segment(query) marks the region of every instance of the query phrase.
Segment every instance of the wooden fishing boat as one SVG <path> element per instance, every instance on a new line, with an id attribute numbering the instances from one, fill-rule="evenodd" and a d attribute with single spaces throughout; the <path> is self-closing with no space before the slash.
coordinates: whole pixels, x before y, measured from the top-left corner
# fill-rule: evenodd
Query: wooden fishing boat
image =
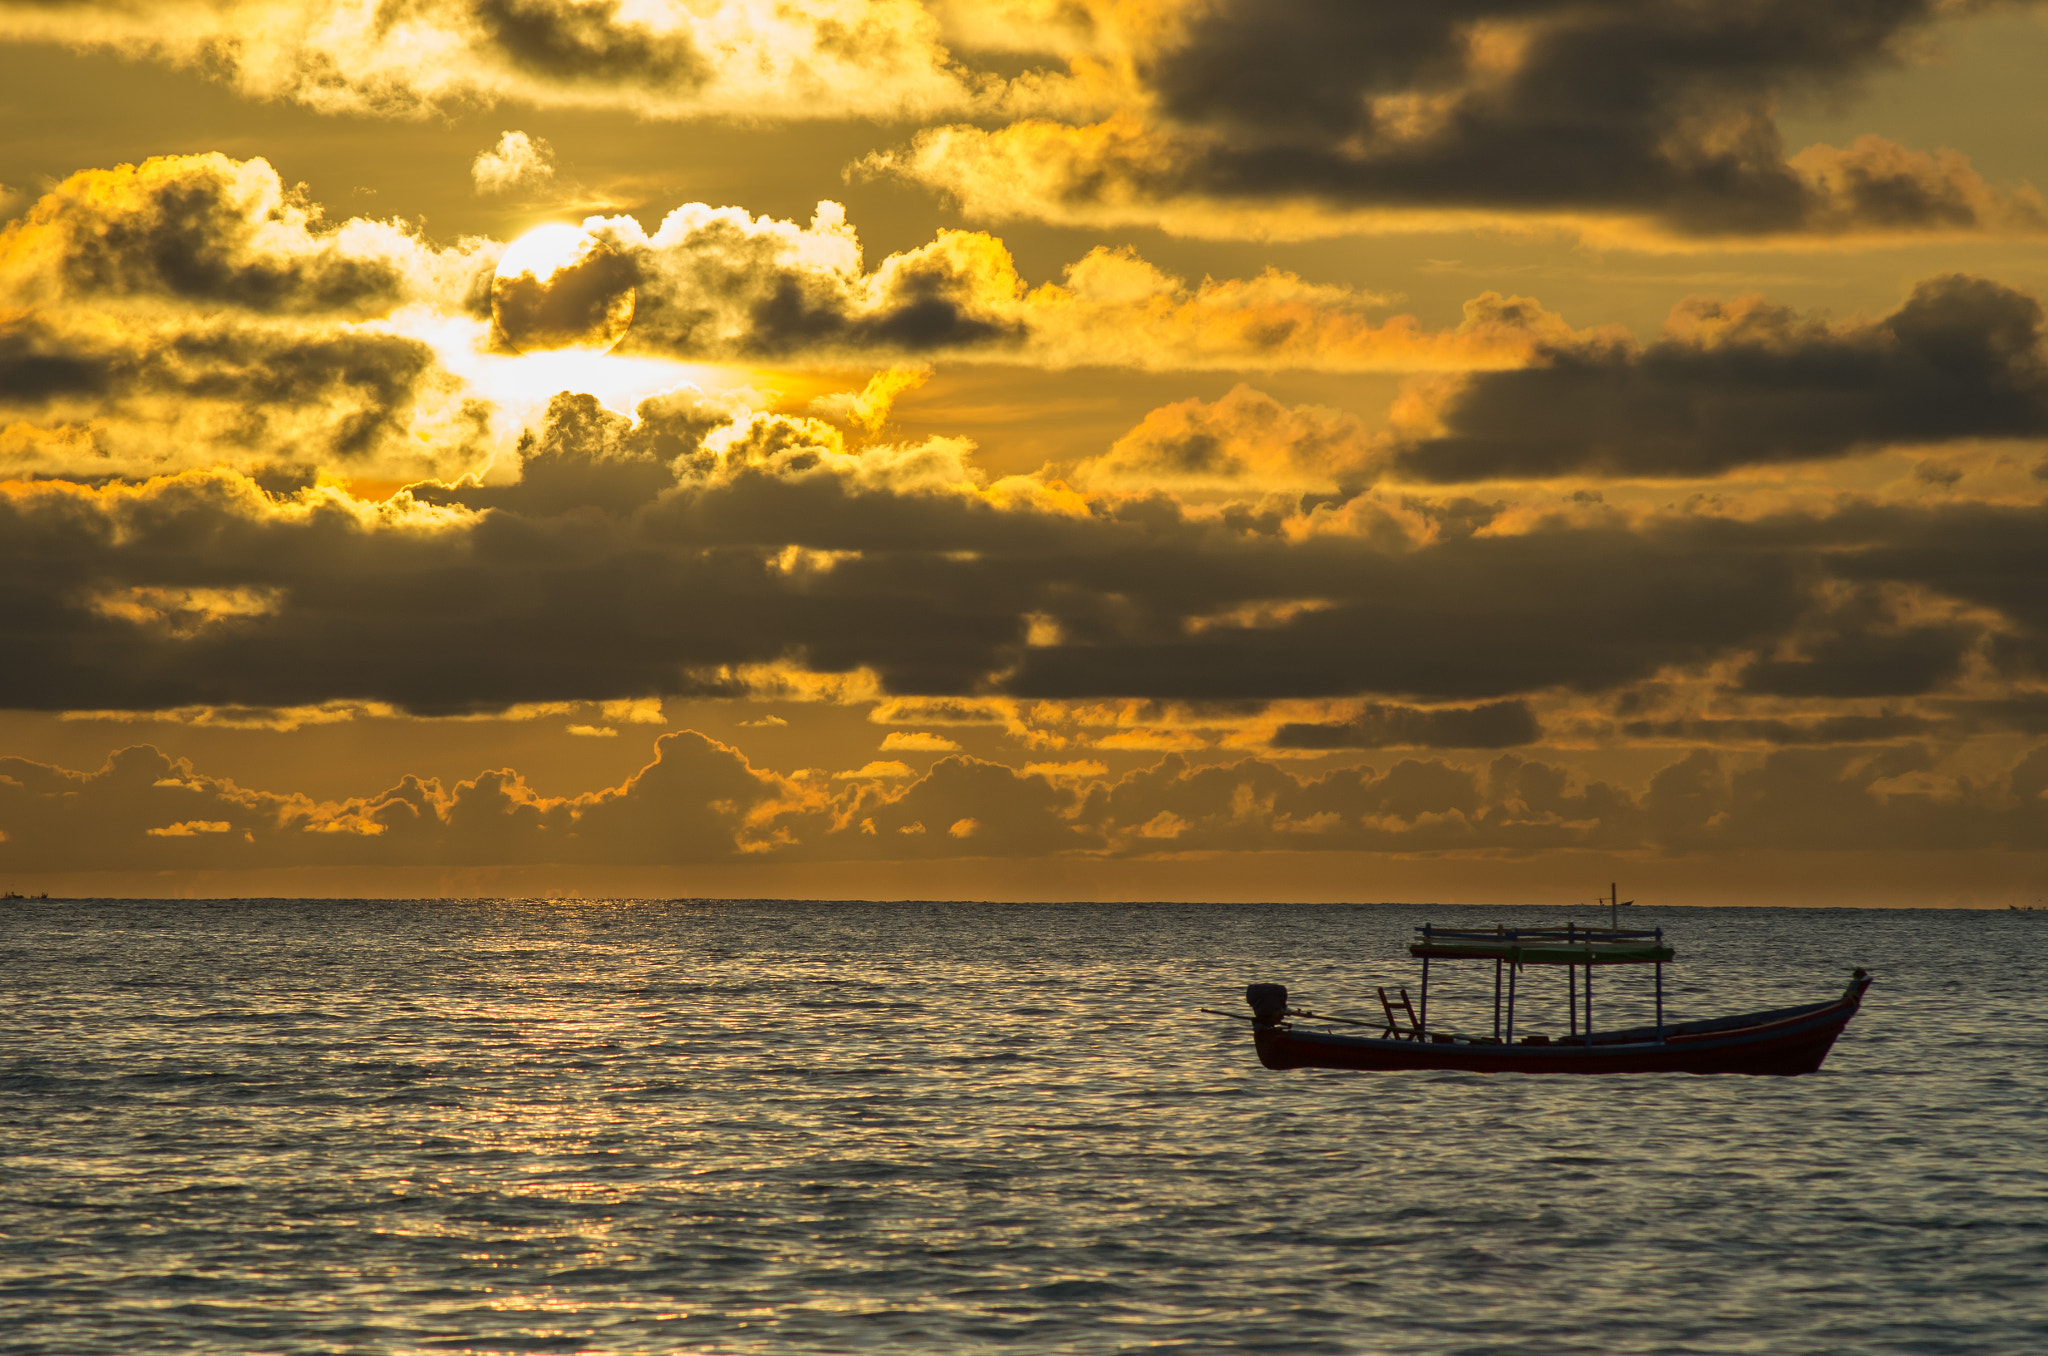
<path id="1" fill-rule="evenodd" d="M 1858 1007 L 1872 979 L 1859 967 L 1841 996 L 1824 1002 L 1672 1024 L 1664 1021 L 1662 969 L 1675 958 L 1660 929 L 1591 928 L 1571 923 L 1564 928 L 1476 929 L 1422 926 L 1409 949 L 1423 963 L 1419 1011 L 1402 988 L 1396 998 L 1379 989 L 1384 1022 L 1323 1015 L 1290 1006 L 1287 989 L 1279 984 L 1253 984 L 1246 988 L 1257 1055 L 1267 1069 L 1314 1068 L 1373 1071 L 1426 1070 L 1538 1073 L 1735 1073 L 1789 1075 L 1816 1071 Z M 1493 961 L 1495 986 L 1493 1031 L 1486 1036 L 1435 1029 L 1428 1021 L 1431 962 Z M 1657 981 L 1654 1024 L 1595 1031 L 1592 980 L 1596 969 L 1619 965 L 1651 965 Z M 1518 977 L 1528 967 L 1565 967 L 1570 1015 L 1566 1035 L 1515 1035 Z"/>

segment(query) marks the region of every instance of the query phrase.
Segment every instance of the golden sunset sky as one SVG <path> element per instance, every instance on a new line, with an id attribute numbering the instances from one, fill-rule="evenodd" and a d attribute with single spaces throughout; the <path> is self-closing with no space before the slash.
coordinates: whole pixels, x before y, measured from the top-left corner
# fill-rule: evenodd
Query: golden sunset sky
<path id="1" fill-rule="evenodd" d="M 1972 0 L 216 0 L 58 4 L 0 2 L 0 887 L 57 894 L 530 894 L 1587 902 L 1613 878 L 1643 902 L 1996 906 L 2048 896 L 2048 134 L 2048 7 Z"/>

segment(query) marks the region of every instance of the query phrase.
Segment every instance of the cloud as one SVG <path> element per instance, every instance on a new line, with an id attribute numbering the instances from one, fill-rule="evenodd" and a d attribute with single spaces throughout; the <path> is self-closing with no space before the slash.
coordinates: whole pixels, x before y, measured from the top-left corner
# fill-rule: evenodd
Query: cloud
<path id="1" fill-rule="evenodd" d="M 1856 744 L 1893 741 L 1932 733 L 1937 723 L 1925 717 L 1908 714 L 1842 715 L 1803 719 L 1767 718 L 1702 718 L 1628 721 L 1621 731 L 1631 742 L 1666 742 L 1692 745 L 1734 743 L 1774 746 Z"/>
<path id="2" fill-rule="evenodd" d="M 1106 24 L 1123 46 L 1125 80 L 1097 93 L 1094 117 L 1029 116 L 1000 128 L 961 124 L 923 129 L 905 149 L 869 159 L 872 170 L 902 174 L 948 193 L 974 218 L 1032 217 L 1069 226 L 1153 225 L 1191 236 L 1293 238 L 1354 232 L 1544 221 L 1634 243 L 1728 237 L 1769 238 L 2044 230 L 2048 216 L 2034 193 L 1991 188 L 1953 151 L 1928 156 L 1873 137 L 1787 155 L 1773 115 L 1781 99 L 1834 91 L 1885 64 L 1953 7 L 1931 0 L 1891 5 L 1881 15 L 1848 0 L 1784 7 L 1489 0 L 1417 8 L 1393 0 L 1226 0 L 1212 4 L 1134 8 Z"/>
<path id="3" fill-rule="evenodd" d="M 390 327 L 389 319 L 407 306 L 456 310 L 480 264 L 474 245 L 438 251 L 401 225 L 358 220 L 331 227 L 264 162 L 200 154 L 77 173 L 55 186 L 0 232 L 0 406 L 39 423 L 20 425 L 0 456 L 31 473 L 62 473 L 83 462 L 99 475 L 226 461 L 253 471 L 276 465 L 404 460 L 416 474 L 449 460 L 472 461 L 483 413 L 426 342 Z"/>
<path id="4" fill-rule="evenodd" d="M 1586 338 L 1530 300 L 1482 295 L 1451 330 L 1426 330 L 1410 316 L 1382 317 L 1384 297 L 1276 273 L 1190 285 L 1125 251 L 1093 251 L 1056 283 L 1027 286 L 999 239 L 956 231 L 865 268 L 857 237 L 836 204 L 822 204 L 808 226 L 692 203 L 672 213 L 651 237 L 631 217 L 591 218 L 569 266 L 492 278 L 505 246 L 474 239 L 436 247 L 406 224 L 353 219 L 332 224 L 266 162 L 198 154 L 77 173 L 54 187 L 0 235 L 0 408 L 21 421 L 0 432 L 0 466 L 21 475 L 139 475 L 221 463 L 297 488 L 326 466 L 385 483 L 482 473 L 518 439 L 520 418 L 564 383 L 638 382 L 629 396 L 604 388 L 614 406 L 685 384 L 692 372 L 676 360 L 885 364 L 860 395 L 827 400 L 819 409 L 877 438 L 891 404 L 940 358 L 1047 366 L 1459 371 L 1525 363 L 1542 346 Z M 620 352 L 646 361 L 571 372 L 548 362 L 623 338 Z"/>
<path id="5" fill-rule="evenodd" d="M 858 769 L 833 774 L 837 780 L 873 780 L 907 778 L 913 775 L 912 770 L 907 764 L 893 760 L 873 760 Z"/>
<path id="6" fill-rule="evenodd" d="M 410 272 L 428 252 L 400 226 L 362 221 L 324 232 L 319 210 L 286 188 L 268 162 L 208 154 L 160 157 L 110 170 L 82 170 L 50 189 L 1 235 L 0 262 L 10 293 L 28 301 L 185 302 L 261 315 L 335 315 L 358 319 L 384 314 L 411 291 Z"/>
<path id="7" fill-rule="evenodd" d="M 1428 709 L 1369 704 L 1349 720 L 1321 723 L 1288 723 L 1280 726 L 1271 740 L 1275 748 L 1317 749 L 1409 747 L 1442 748 L 1502 748 L 1536 743 L 1540 732 L 1535 718 L 1525 701 L 1505 701 L 1472 707 Z"/>
<path id="8" fill-rule="evenodd" d="M 1433 493 L 1417 482 L 1473 476 L 1668 475 L 1842 454 L 1891 441 L 2040 436 L 2044 407 L 2043 311 L 2026 293 L 1959 274 L 1926 281 L 1891 315 L 1836 323 L 1756 302 L 1687 304 L 1654 343 L 1573 329 L 1529 300 L 1481 298 L 1445 348 L 1417 338 L 1409 354 L 1534 365 L 1429 378 L 1402 396 L 1389 433 L 1335 408 L 1284 404 L 1247 387 L 1159 408 L 1097 456 L 1035 476 L 990 476 L 963 439 L 884 440 L 880 412 L 926 360 L 891 364 L 844 412 L 864 436 L 737 391 L 714 396 L 675 381 L 624 415 L 592 393 L 559 393 L 525 429 L 464 384 L 500 356 L 420 336 L 453 325 L 480 345 L 488 242 L 441 249 L 390 223 L 327 224 L 265 165 L 204 155 L 85 173 L 59 184 L 4 234 L 0 395 L 31 416 L 0 431 L 0 636 L 23 660 L 0 676 L 0 701 L 39 710 L 248 712 L 255 723 L 344 708 L 452 715 L 541 707 L 594 730 L 660 720 L 661 696 L 770 695 L 789 700 L 879 700 L 884 725 L 988 724 L 1035 751 L 1247 748 L 1293 726 L 1273 747 L 1519 747 L 1552 704 L 1679 676 L 1724 700 L 1612 719 L 1786 721 L 1793 735 L 1886 700 L 1936 733 L 1967 724 L 1937 702 L 2017 700 L 2048 666 L 2035 483 L 2019 470 L 1991 504 L 1957 486 L 1925 503 L 1918 482 L 1863 500 L 1789 496 L 1758 479 L 1738 506 L 1604 506 L 1589 492 Z M 639 343 L 702 355 L 875 356 L 929 341 L 936 352 L 1139 362 L 1333 346 L 1342 364 L 1390 361 L 1376 297 L 1267 275 L 1241 286 L 1169 279 L 1127 252 L 1089 255 L 1057 285 L 1025 287 L 1000 241 L 959 231 L 866 268 L 844 215 L 824 208 L 805 226 L 695 205 L 648 234 L 618 218 L 589 226 L 631 271 Z M 1037 717 L 1035 703 L 1243 704 L 1228 719 L 1135 718 L 1106 730 Z M 1262 702 L 1354 702 L 1260 717 Z"/>
<path id="9" fill-rule="evenodd" d="M 291 865 L 687 862 L 742 858 L 766 845 L 763 824 L 804 800 L 793 784 L 753 768 L 737 751 L 691 731 L 657 740 L 654 759 L 620 785 L 573 797 L 543 797 L 510 768 L 490 771 L 452 785 L 414 777 L 375 795 L 336 801 L 252 790 L 139 744 L 117 752 L 96 772 L 80 773 L 16 758 L 0 759 L 0 819 L 11 837 L 0 845 L 7 866 L 19 870 L 203 866 L 217 868 Z"/>
<path id="10" fill-rule="evenodd" d="M 1888 697 L 1926 693 L 1953 681 L 1985 638 L 1984 629 L 1965 616 L 1912 608 L 1913 598 L 1888 595 L 1885 589 L 1866 586 L 1832 589 L 1774 654 L 1759 657 L 1741 669 L 1737 679 L 1744 690 L 1785 697 Z"/>
<path id="11" fill-rule="evenodd" d="M 895 750 L 925 752 L 956 752 L 960 747 L 958 743 L 942 736 L 925 731 L 891 731 L 883 741 L 881 747 L 884 751 Z"/>
<path id="12" fill-rule="evenodd" d="M 808 226 L 754 217 L 742 209 L 689 204 L 670 213 L 650 237 L 633 217 L 591 218 L 585 226 L 635 266 L 639 300 L 627 348 L 693 357 L 800 357 L 807 354 L 904 353 L 1014 345 L 1023 335 L 1021 323 L 998 310 L 1022 289 L 1006 251 L 989 236 L 945 231 L 931 244 L 887 258 L 872 274 L 863 271 L 859 243 L 839 204 L 824 202 Z"/>
<path id="13" fill-rule="evenodd" d="M 1021 770 L 1027 775 L 1040 776 L 1054 782 L 1062 780 L 1088 780 L 1105 776 L 1108 770 L 1106 764 L 1095 760 L 1082 760 L 1059 763 L 1029 763 Z"/>
<path id="14" fill-rule="evenodd" d="M 1019 699 L 1241 702 L 1357 697 L 1380 704 L 1317 738 L 1493 745 L 1527 738 L 1531 693 L 1614 691 L 1670 671 L 1714 672 L 1730 694 L 1817 701 L 1931 694 L 2048 671 L 2048 616 L 2040 590 L 2041 505 L 1845 503 L 1744 519 L 1671 512 L 1501 515 L 1499 506 L 1413 505 L 1372 492 L 1340 504 L 1312 500 L 1269 515 L 1219 514 L 1147 494 L 1077 505 L 1028 477 L 989 482 L 943 443 L 850 450 L 831 426 L 791 416 L 717 416 L 693 401 L 652 402 L 635 422 L 582 397 L 562 397 L 525 451 L 525 478 L 507 486 L 420 486 L 376 504 L 324 487 L 278 498 L 234 471 L 188 472 L 135 485 L 46 481 L 0 487 L 0 636 L 22 660 L 0 677 L 0 701 L 27 709 L 297 708 L 347 701 L 446 715 L 544 703 L 763 692 L 762 680 L 893 698 L 878 719 L 920 727 L 983 721 L 1037 739 Z M 1197 747 L 1214 734 L 1148 718 L 1116 736 Z"/>
<path id="15" fill-rule="evenodd" d="M 1154 554 L 1145 567 L 1157 590 L 1135 590 L 1131 575 L 1102 590 L 1061 592 L 1049 606 L 1063 643 L 1027 648 L 1005 682 L 1010 692 L 1030 697 L 1075 698 L 1140 694 L 1173 699 L 1286 698 L 1373 692 L 1452 702 L 1496 698 L 1560 684 L 1601 687 L 1757 644 L 1790 624 L 1787 606 L 1803 594 L 1786 557 L 1755 553 L 1703 574 L 1695 530 L 1675 523 L 1641 532 L 1547 526 L 1526 532 L 1441 539 L 1426 547 L 1395 533 L 1381 550 L 1356 539 L 1293 549 L 1261 539 L 1216 539 L 1200 554 L 1173 553 L 1172 579 L 1150 573 L 1166 565 Z M 1316 598 L 1322 606 L 1294 610 L 1280 626 L 1251 613 L 1242 624 L 1187 628 L 1186 616 L 1213 616 L 1258 598 Z"/>
<path id="16" fill-rule="evenodd" d="M 330 329 L 310 331 L 252 325 L 204 324 L 166 334 L 143 328 L 61 337 L 32 322 L 0 325 L 0 407 L 62 420 L 91 421 L 89 435 L 104 470 L 146 472 L 159 459 L 174 465 L 200 459 L 238 461 L 254 470 L 282 456 L 332 463 L 373 461 L 396 447 L 421 469 L 416 443 L 406 446 L 417 415 L 432 415 L 435 404 L 453 404 L 451 385 L 429 346 L 403 336 Z M 48 462 L 47 470 L 65 470 L 75 456 L 59 436 L 31 446 L 23 460 Z"/>
<path id="17" fill-rule="evenodd" d="M 1545 346 L 1526 369 L 1473 375 L 1422 400 L 1407 416 L 1427 428 L 1408 434 L 1392 460 L 1404 474 L 1434 482 L 1582 474 L 1663 477 L 1710 476 L 1741 466 L 1841 456 L 1879 446 L 2048 435 L 2048 334 L 2037 298 L 1990 280 L 1954 273 L 1920 282 L 1900 309 L 1879 319 L 1834 324 L 1753 298 L 1732 303 L 1693 299 L 1677 308 L 1663 335 L 1648 345 L 1609 339 Z"/>
<path id="18" fill-rule="evenodd" d="M 605 352 L 617 345 L 634 320 L 638 295 L 632 263 L 595 235 L 561 224 L 540 227 L 519 238 L 502 256 L 489 290 L 494 333 L 511 348 L 523 353 L 569 348 Z"/>
<path id="19" fill-rule="evenodd" d="M 232 826 L 229 821 L 204 821 L 192 820 L 146 830 L 147 836 L 168 838 L 191 837 L 201 834 L 223 834 L 229 832 Z"/>
<path id="20" fill-rule="evenodd" d="M 324 111 L 412 116 L 508 101 L 530 107 L 614 110 L 655 118 L 718 116 L 797 119 L 908 116 L 973 107 L 980 83 L 950 60 L 931 13 L 911 0 L 798 0 L 769 7 L 739 2 L 689 4 L 656 0 L 413 0 L 402 7 L 345 5 L 319 0 L 230 0 L 226 3 L 139 6 L 90 0 L 78 4 L 12 6 L 0 11 L 0 37 L 103 48 L 200 67 L 256 99 L 293 99 Z"/>
<path id="21" fill-rule="evenodd" d="M 536 140 L 520 130 L 506 130 L 494 147 L 477 154 L 470 171 L 479 195 L 504 193 L 520 187 L 537 188 L 552 180 L 555 172 L 552 147 L 544 140 Z"/>
<path id="22" fill-rule="evenodd" d="M 1006 856 L 1075 853 L 1099 846 L 1100 840 L 1066 817 L 1073 799 L 1046 778 L 963 754 L 940 759 L 927 774 L 896 793 L 875 792 L 842 812 L 842 821 L 853 827 L 831 838 L 811 841 L 811 853 L 826 857 L 912 853 L 921 856 Z"/>
<path id="23" fill-rule="evenodd" d="M 1659 769 L 1640 793 L 1599 780 L 1581 780 L 1559 766 L 1504 754 L 1481 775 L 1441 763 L 1405 760 L 1383 773 L 1355 767 L 1304 780 L 1259 761 L 1195 766 L 1174 757 L 1090 792 L 1079 820 L 1099 827 L 1120 850 L 1139 854 L 1289 849 L 1498 853 L 1569 849 L 1713 852 L 1748 850 L 1922 850 L 1969 845 L 2037 850 L 2048 845 L 2048 817 L 2037 789 L 2048 782 L 2042 750 L 2027 751 L 1989 778 L 1941 770 L 1925 749 L 1909 745 L 1880 751 L 1785 749 L 1755 761 L 1696 750 Z"/>
<path id="24" fill-rule="evenodd" d="M 1203 279 L 1198 285 L 1164 272 L 1129 249 L 1096 248 L 1064 271 L 1062 283 L 1046 283 L 1023 294 L 1016 314 L 1029 333 L 1025 358 L 1049 367 L 1104 365 L 1156 370 L 1458 371 L 1518 366 L 1546 341 L 1579 337 L 1571 327 L 1532 299 L 1486 292 L 1464 304 L 1461 324 L 1446 330 L 1428 330 L 1412 315 L 1383 316 L 1389 299 L 1370 292 L 1308 281 L 1273 267 L 1250 279 Z"/>
<path id="25" fill-rule="evenodd" d="M 879 433 L 898 397 L 921 387 L 929 380 L 933 370 L 928 363 L 892 366 L 873 375 L 858 393 L 836 393 L 814 400 L 811 407 L 815 413 L 843 420 L 862 429 L 872 436 Z"/>
<path id="26" fill-rule="evenodd" d="M 1194 491 L 1247 486 L 1262 490 L 1333 490 L 1347 482 L 1355 486 L 1371 479 L 1367 468 L 1378 448 L 1357 416 L 1320 406 L 1289 408 L 1241 383 L 1217 401 L 1185 400 L 1155 410 L 1102 454 L 1074 466 L 1068 479 L 1088 488 Z"/>
<path id="27" fill-rule="evenodd" d="M 975 218 L 1032 217 L 1064 224 L 1160 226 L 1190 235 L 1296 237 L 1369 229 L 1538 220 L 1639 242 L 1736 237 L 1774 239 L 2043 230 L 2048 218 L 2037 195 L 1988 185 L 1956 152 L 1920 152 L 1873 137 L 1788 153 L 1774 116 L 1780 102 L 1833 94 L 1897 60 L 1958 6 L 1943 0 L 1901 0 L 1876 12 L 1851 0 L 1778 7 L 1536 0 L 1462 0 L 1418 10 L 1397 0 L 1180 0 L 1148 5 L 918 4 L 911 0 L 810 0 L 776 5 L 643 0 L 416 0 L 399 9 L 271 0 L 141 7 L 108 2 L 0 9 L 0 38 L 102 48 L 199 67 L 257 98 L 298 100 L 325 111 L 414 116 L 478 105 L 609 110 L 653 118 L 957 120 L 917 131 L 909 146 L 867 162 L 950 193 Z"/>
<path id="28" fill-rule="evenodd" d="M 833 788 L 756 769 L 737 750 L 687 730 L 660 738 L 653 760 L 619 785 L 573 796 L 541 796 L 512 768 L 485 772 L 451 785 L 411 776 L 375 795 L 332 800 L 247 788 L 141 745 L 121 750 L 89 774 L 18 758 L 0 759 L 0 866 L 13 871 L 232 869 L 287 866 L 589 864 L 675 865 L 717 862 L 1139 856 L 1239 851 L 1515 854 L 1552 850 L 1713 853 L 1768 849 L 1803 851 L 2048 849 L 2048 746 L 2012 748 L 1997 762 L 1940 759 L 1927 745 L 1783 749 L 1761 756 L 1682 751 L 1633 789 L 1539 760 L 1504 754 L 1481 769 L 1410 757 L 1384 769 L 1349 767 L 1306 778 L 1259 759 L 1196 764 L 1176 755 L 1110 780 L 1097 767 L 1058 777 L 960 756 L 942 759 L 927 776 L 887 786 L 865 781 Z"/>
<path id="29" fill-rule="evenodd" d="M 1046 367 L 1109 366 L 1152 370 L 1289 369 L 1336 371 L 1464 370 L 1519 365 L 1544 343 L 1583 337 L 1535 301 L 1488 292 L 1466 304 L 1461 324 L 1447 330 L 1427 330 L 1411 315 L 1382 316 L 1388 299 L 1356 288 L 1312 283 L 1272 268 L 1251 279 L 1205 279 L 1197 285 L 1160 270 L 1128 249 L 1096 248 L 1064 271 L 1062 281 L 1027 285 L 1002 241 L 985 233 L 941 230 L 933 241 L 865 268 L 857 235 L 838 203 L 821 201 L 809 225 L 754 216 L 741 209 L 688 204 L 670 213 L 651 236 L 631 217 L 589 218 L 583 225 L 632 266 L 639 307 L 622 351 L 655 352 L 689 358 L 820 360 L 850 355 L 1018 362 Z M 901 368 L 889 397 L 912 382 L 915 365 Z"/>

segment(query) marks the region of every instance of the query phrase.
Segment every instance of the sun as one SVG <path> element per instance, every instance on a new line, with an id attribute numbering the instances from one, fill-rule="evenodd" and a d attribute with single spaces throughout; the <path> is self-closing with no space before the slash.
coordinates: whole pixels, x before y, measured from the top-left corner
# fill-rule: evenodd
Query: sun
<path id="1" fill-rule="evenodd" d="M 506 345 L 522 353 L 568 348 L 607 353 L 623 339 L 634 319 L 637 271 L 635 262 L 583 227 L 553 222 L 530 230 L 507 247 L 498 264 L 490 291 L 495 330 Z"/>
<path id="2" fill-rule="evenodd" d="M 595 238 L 580 227 L 565 223 L 549 223 L 531 229 L 510 244 L 501 256 L 496 271 L 498 279 L 528 274 L 545 281 L 562 268 L 575 264 Z"/>

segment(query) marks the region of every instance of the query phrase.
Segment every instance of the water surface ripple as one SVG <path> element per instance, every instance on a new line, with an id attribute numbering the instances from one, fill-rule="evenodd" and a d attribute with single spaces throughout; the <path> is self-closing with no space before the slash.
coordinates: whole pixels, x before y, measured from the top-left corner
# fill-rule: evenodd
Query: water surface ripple
<path id="1" fill-rule="evenodd" d="M 1195 1010 L 1238 1006 L 1247 980 L 1279 979 L 1322 1010 L 1360 1010 L 1378 982 L 1413 982 L 1402 948 L 1415 923 L 1559 922 L 1559 911 L 1355 906 L 824 904 L 753 902 L 11 901 L 0 906 L 0 1352 L 790 1352 L 1817 1353 L 2038 1353 L 2048 1344 L 2048 913 L 1636 909 L 1677 942 L 1667 999 L 1677 1019 L 1821 999 L 1866 964 L 1878 985 L 1821 1074 L 1794 1079 L 1350 1074 L 1259 1069 L 1244 1027 Z M 1519 1017 L 1526 1030 L 1560 1027 L 1562 977 L 1530 970 Z M 1648 976 L 1601 974 L 1601 1023 L 1647 1014 Z M 1440 1023 L 1490 1022 L 1490 966 L 1465 971 L 1466 1007 L 1432 1005 Z"/>

